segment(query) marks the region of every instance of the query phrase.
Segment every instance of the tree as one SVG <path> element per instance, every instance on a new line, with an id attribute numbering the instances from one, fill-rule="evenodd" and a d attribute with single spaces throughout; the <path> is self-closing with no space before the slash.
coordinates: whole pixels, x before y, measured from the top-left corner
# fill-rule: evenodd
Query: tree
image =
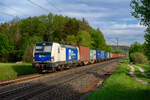
<path id="1" fill-rule="evenodd" d="M 102 33 L 99 29 L 95 30 L 92 29 L 90 32 L 91 37 L 92 39 L 90 40 L 92 40 L 91 44 L 91 48 L 94 49 L 106 50 L 106 43 L 104 37 Z"/>
<path id="2" fill-rule="evenodd" d="M 97 49 L 110 51 L 110 47 L 106 44 L 103 34 L 100 30 L 101 29 L 95 29 L 91 27 L 85 19 L 79 20 L 75 18 L 70 18 L 66 16 L 65 17 L 60 15 L 54 15 L 50 13 L 51 14 L 32 17 L 30 17 L 23 19 L 16 18 L 11 21 L 7 23 L 1 23 L 0 26 L 0 33 L 4 33 L 1 35 L 0 42 L 1 40 L 0 49 L 0 55 L 2 56 L 6 56 L 4 57 L 7 61 L 10 58 L 12 58 L 11 62 L 12 61 L 22 61 L 20 60 L 28 61 L 32 61 L 32 50 L 33 46 L 36 42 L 47 41 L 55 42 L 63 44 L 79 45 L 88 47 L 92 49 Z"/>
<path id="3" fill-rule="evenodd" d="M 79 34 L 80 34 L 78 38 L 80 38 L 79 46 L 80 45 L 88 47 L 91 47 L 91 41 L 92 43 L 91 37 L 89 33 L 85 31 L 80 31 Z"/>
<path id="4" fill-rule="evenodd" d="M 139 64 L 147 64 L 148 62 L 147 57 L 142 53 L 137 52 L 133 53 L 130 55 L 132 60 L 132 63 Z"/>
<path id="5" fill-rule="evenodd" d="M 145 39 L 144 48 L 144 52 L 145 54 L 148 58 L 150 61 L 150 29 L 147 29 L 147 33 L 144 35 Z"/>
<path id="6" fill-rule="evenodd" d="M 145 37 L 144 35 L 145 39 L 144 48 L 144 52 L 150 61 L 150 0 L 132 0 L 130 6 L 131 4 L 132 10 L 133 8 L 132 15 L 133 16 L 138 19 L 139 19 L 141 24 L 147 27 Z"/>
<path id="7" fill-rule="evenodd" d="M 130 5 L 132 8 L 133 9 L 132 14 L 134 17 L 140 19 L 141 24 L 142 24 L 148 27 L 149 29 L 150 27 L 150 0 L 132 0 Z"/>
<path id="8" fill-rule="evenodd" d="M 8 55 L 9 53 L 13 53 L 13 48 L 14 50 L 13 43 L 11 40 L 9 41 L 7 36 L 4 34 L 0 33 L 0 60 L 5 62 L 8 61 Z"/>
<path id="9" fill-rule="evenodd" d="M 131 54 L 139 52 L 139 53 L 143 53 L 143 45 L 142 45 L 139 43 L 135 42 L 134 45 L 133 43 L 129 49 L 129 57 L 131 62 L 134 60 L 131 58 Z"/>
<path id="10" fill-rule="evenodd" d="M 0 33 L 0 54 L 1 56 L 5 54 L 8 54 L 9 52 L 9 44 L 8 37 L 4 34 Z"/>

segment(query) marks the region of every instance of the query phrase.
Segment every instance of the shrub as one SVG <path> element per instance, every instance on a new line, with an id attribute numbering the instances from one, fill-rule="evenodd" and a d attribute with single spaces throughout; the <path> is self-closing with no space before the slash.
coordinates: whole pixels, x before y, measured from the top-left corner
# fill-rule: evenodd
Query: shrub
<path id="1" fill-rule="evenodd" d="M 33 54 L 33 47 L 28 45 L 23 56 L 23 61 L 26 62 L 32 62 L 33 60 L 33 56 L 32 58 Z"/>
<path id="2" fill-rule="evenodd" d="M 148 63 L 148 61 L 146 57 L 143 53 L 135 52 L 136 53 L 132 53 L 130 56 L 130 57 L 132 60 L 131 61 L 136 64 L 143 64 Z"/>

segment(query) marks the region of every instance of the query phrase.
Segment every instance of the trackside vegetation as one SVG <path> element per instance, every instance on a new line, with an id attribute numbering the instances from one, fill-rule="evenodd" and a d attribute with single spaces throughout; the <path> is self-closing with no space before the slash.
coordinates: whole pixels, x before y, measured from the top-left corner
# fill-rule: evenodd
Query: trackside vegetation
<path id="1" fill-rule="evenodd" d="M 145 81 L 150 82 L 150 79 L 145 77 L 144 78 L 144 74 L 143 76 L 142 74 L 137 67 L 135 67 L 135 71 L 134 74 L 140 79 Z M 141 66 L 140 65 L 140 67 L 141 67 Z"/>
<path id="2" fill-rule="evenodd" d="M 132 77 L 129 74 L 130 67 L 129 69 L 128 64 L 127 60 L 126 60 L 122 62 L 121 61 L 121 65 L 119 69 L 117 70 L 105 81 L 104 86 L 100 89 L 96 91 L 91 93 L 87 98 L 87 100 L 149 100 L 150 96 L 149 93 L 150 95 L 150 85 L 146 85 L 141 83 L 137 81 Z"/>
<path id="3" fill-rule="evenodd" d="M 33 67 L 32 69 L 32 64 L 28 63 L 19 64 L 13 63 L 0 63 L 0 80 L 10 79 L 11 78 L 15 78 L 21 75 L 24 75 L 36 73 L 36 71 Z"/>

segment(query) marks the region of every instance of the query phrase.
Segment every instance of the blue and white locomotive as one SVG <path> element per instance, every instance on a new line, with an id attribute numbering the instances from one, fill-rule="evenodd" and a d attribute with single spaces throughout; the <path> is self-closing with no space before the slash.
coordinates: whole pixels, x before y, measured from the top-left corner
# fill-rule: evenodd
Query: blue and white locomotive
<path id="1" fill-rule="evenodd" d="M 68 68 L 70 66 L 76 65 L 78 61 L 78 51 L 77 47 L 69 45 L 63 45 L 58 43 L 44 42 L 39 42 L 41 43 L 36 43 L 35 48 L 34 46 L 33 56 L 34 60 L 33 63 L 33 67 L 35 67 L 39 72 L 48 71 L 48 70 L 51 71 L 55 71 L 57 69 L 62 70 L 64 68 Z"/>

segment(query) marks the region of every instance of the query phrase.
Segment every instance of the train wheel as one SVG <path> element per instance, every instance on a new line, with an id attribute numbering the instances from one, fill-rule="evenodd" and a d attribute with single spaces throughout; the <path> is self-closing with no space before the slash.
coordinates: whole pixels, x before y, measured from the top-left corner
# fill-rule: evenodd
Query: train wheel
<path id="1" fill-rule="evenodd" d="M 84 61 L 84 65 L 87 65 L 88 63 L 88 61 Z"/>
<path id="2" fill-rule="evenodd" d="M 61 65 L 60 67 L 60 71 L 62 71 L 64 69 L 64 65 Z"/>
<path id="3" fill-rule="evenodd" d="M 94 62 L 94 60 L 91 60 L 90 63 L 93 64 Z"/>
<path id="4" fill-rule="evenodd" d="M 52 72 L 56 72 L 56 68 L 54 67 L 52 67 Z"/>

